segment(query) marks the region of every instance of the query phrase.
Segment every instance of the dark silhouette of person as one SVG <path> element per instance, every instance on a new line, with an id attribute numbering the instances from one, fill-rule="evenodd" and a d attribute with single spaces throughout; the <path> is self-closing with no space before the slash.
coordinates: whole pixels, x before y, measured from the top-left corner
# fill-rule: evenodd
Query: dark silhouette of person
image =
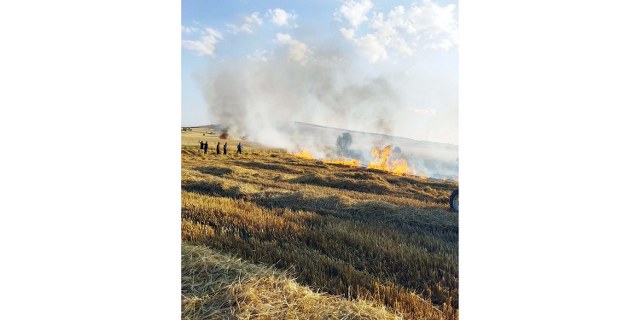
<path id="1" fill-rule="evenodd" d="M 242 147 L 241 143 L 238 143 L 237 147 L 237 151 L 236 154 L 241 154 L 242 152 Z"/>
<path id="2" fill-rule="evenodd" d="M 226 141 L 223 147 L 223 154 L 226 155 L 227 153 L 227 143 Z"/>
<path id="3" fill-rule="evenodd" d="M 208 148 L 208 141 L 205 141 L 204 146 L 204 154 L 207 154 Z"/>
<path id="4" fill-rule="evenodd" d="M 216 154 L 220 154 L 220 142 L 218 142 L 216 148 Z"/>
<path id="5" fill-rule="evenodd" d="M 204 144 L 203 141 L 200 141 L 200 149 L 202 150 L 204 148 Z"/>

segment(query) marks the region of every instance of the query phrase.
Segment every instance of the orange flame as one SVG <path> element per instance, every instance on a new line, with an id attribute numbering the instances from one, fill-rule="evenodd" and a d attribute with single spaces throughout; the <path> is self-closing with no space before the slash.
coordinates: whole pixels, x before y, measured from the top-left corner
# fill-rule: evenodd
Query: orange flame
<path id="1" fill-rule="evenodd" d="M 332 160 L 323 160 L 324 163 L 332 164 L 336 164 L 341 165 L 352 167 L 360 167 L 361 165 L 359 161 L 354 159 L 334 159 Z"/>
<path id="2" fill-rule="evenodd" d="M 392 145 L 388 145 L 382 149 L 372 148 L 371 155 L 375 158 L 368 164 L 368 168 L 380 170 L 388 172 L 396 175 L 400 175 L 413 174 L 413 170 L 409 170 L 409 168 L 406 159 L 400 159 L 394 160 L 390 158 L 392 151 Z"/>
<path id="3" fill-rule="evenodd" d="M 305 159 L 312 160 L 314 159 L 312 155 L 306 150 L 308 149 L 303 148 L 300 152 L 294 153 L 293 154 L 294 156 L 299 157 Z"/>

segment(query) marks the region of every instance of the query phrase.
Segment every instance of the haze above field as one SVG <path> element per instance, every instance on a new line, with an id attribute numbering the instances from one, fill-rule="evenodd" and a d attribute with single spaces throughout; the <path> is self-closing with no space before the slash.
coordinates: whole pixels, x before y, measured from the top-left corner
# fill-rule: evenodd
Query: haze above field
<path id="1" fill-rule="evenodd" d="M 182 57 L 183 73 L 183 127 L 213 122 L 224 124 L 232 135 L 250 137 L 258 142 L 287 147 L 290 135 L 280 130 L 283 122 L 300 122 L 364 132 L 374 132 L 420 140 L 457 144 L 458 119 L 457 80 L 457 6 L 447 1 L 425 1 L 412 3 L 407 1 L 350 1 L 326 2 L 262 1 L 258 2 L 236 1 L 203 2 L 185 0 L 183 4 L 183 53 Z"/>
<path id="2" fill-rule="evenodd" d="M 258 142 L 265 147 L 280 148 L 293 152 L 298 152 L 303 150 L 315 159 L 354 159 L 358 161 L 364 166 L 374 160 L 372 153 L 372 146 L 377 149 L 387 146 L 393 146 L 392 158 L 406 160 L 411 174 L 440 179 L 458 179 L 458 149 L 456 145 L 425 141 L 421 141 L 407 138 L 381 134 L 340 129 L 296 122 L 279 124 L 278 131 L 287 137 L 274 143 L 268 139 L 262 139 L 253 136 L 239 137 L 231 135 L 229 138 L 232 145 L 237 144 L 238 140 L 244 140 L 248 142 Z M 196 131 L 190 135 L 190 140 L 186 140 L 183 133 L 183 144 L 196 145 L 201 140 L 205 140 L 214 133 L 221 133 L 227 128 L 223 125 L 208 125 L 204 126 L 193 127 Z M 344 141 L 345 135 L 348 135 L 348 143 Z M 200 136 L 202 132 L 211 134 Z"/>

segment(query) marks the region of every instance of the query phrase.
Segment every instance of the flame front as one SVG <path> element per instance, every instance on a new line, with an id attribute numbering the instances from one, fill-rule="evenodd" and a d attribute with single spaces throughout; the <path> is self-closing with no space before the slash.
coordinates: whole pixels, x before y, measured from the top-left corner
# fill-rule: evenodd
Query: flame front
<path id="1" fill-rule="evenodd" d="M 294 156 L 299 157 L 305 159 L 312 160 L 314 159 L 312 155 L 306 150 L 308 149 L 303 148 L 301 151 L 293 154 Z"/>
<path id="2" fill-rule="evenodd" d="M 324 163 L 335 164 L 337 164 L 352 167 L 359 167 L 361 166 L 360 161 L 353 159 L 335 159 L 331 160 L 323 160 Z"/>
<path id="3" fill-rule="evenodd" d="M 335 164 L 347 166 L 352 167 L 360 167 L 360 161 L 353 159 L 343 158 L 339 158 L 341 159 L 326 159 L 322 160 L 323 162 L 331 164 Z M 313 160 L 314 158 L 312 154 L 305 148 L 302 148 L 300 152 L 293 153 L 294 156 L 305 159 L 309 160 Z"/>
<path id="4" fill-rule="evenodd" d="M 392 154 L 392 145 L 388 145 L 382 149 L 378 149 L 374 147 L 371 152 L 374 159 L 368 164 L 368 168 L 380 170 L 384 171 L 389 172 L 396 175 L 401 175 L 412 174 L 412 170 L 409 169 L 406 159 L 390 159 Z"/>
<path id="5" fill-rule="evenodd" d="M 373 159 L 367 166 L 368 168 L 375 169 L 391 173 L 397 175 L 402 175 L 413 174 L 413 170 L 409 168 L 407 160 L 403 159 L 394 159 L 392 152 L 392 146 L 388 144 L 385 148 L 379 149 L 374 147 L 371 152 Z M 361 167 L 362 165 L 360 161 L 355 159 L 341 157 L 337 159 L 323 159 L 323 163 L 343 165 L 350 167 Z M 305 148 L 303 148 L 298 152 L 292 153 L 294 156 L 305 159 L 310 160 L 314 159 L 313 155 Z"/>

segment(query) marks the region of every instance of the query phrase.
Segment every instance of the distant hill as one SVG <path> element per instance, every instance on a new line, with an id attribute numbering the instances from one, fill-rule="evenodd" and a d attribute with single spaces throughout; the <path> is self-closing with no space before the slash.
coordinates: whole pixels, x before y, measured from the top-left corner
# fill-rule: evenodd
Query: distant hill
<path id="1" fill-rule="evenodd" d="M 208 129 L 212 129 L 217 131 L 221 130 L 222 126 L 221 125 L 209 124 L 208 125 L 192 126 L 183 126 L 183 128 L 195 128 Z"/>
<path id="2" fill-rule="evenodd" d="M 307 141 L 302 147 L 311 147 L 312 143 L 325 149 L 331 149 L 336 147 L 337 138 L 348 132 L 353 141 L 349 148 L 352 152 L 349 157 L 356 159 L 364 163 L 369 163 L 372 148 L 382 148 L 387 145 L 392 145 L 399 156 L 408 160 L 410 165 L 414 168 L 417 174 L 439 179 L 455 179 L 458 175 L 458 146 L 453 144 L 419 140 L 385 134 L 343 129 L 300 122 L 292 122 L 280 125 L 279 130 L 289 136 L 295 144 L 302 141 Z M 222 132 L 224 128 L 221 124 L 211 124 L 190 128 L 197 128 Z M 275 145 L 273 147 L 283 147 Z M 251 137 L 247 138 L 252 141 Z"/>
<path id="3" fill-rule="evenodd" d="M 304 127 L 313 128 L 317 128 L 323 130 L 335 131 L 340 133 L 347 132 L 351 134 L 364 135 L 385 139 L 404 140 L 411 143 L 424 143 L 436 146 L 456 148 L 457 150 L 457 145 L 453 144 L 436 142 L 421 140 L 389 135 L 387 134 L 375 133 L 362 131 L 350 130 L 312 124 L 300 122 L 294 122 L 294 125 L 300 128 L 306 128 Z"/>
<path id="4" fill-rule="evenodd" d="M 445 143 L 413 139 L 385 134 L 361 131 L 337 128 L 300 122 L 293 122 L 292 126 L 299 130 L 307 130 L 311 131 L 316 130 L 325 131 L 332 131 L 338 134 L 345 132 L 347 132 L 353 135 L 360 135 L 372 137 L 376 137 L 383 140 L 390 140 L 407 143 L 419 143 L 435 147 L 448 148 L 452 148 L 457 150 L 458 146 L 454 144 Z M 193 128 L 212 129 L 220 133 L 224 128 L 224 126 L 219 124 L 207 124 L 209 125 L 193 126 L 184 126 L 184 128 Z"/>
<path id="5" fill-rule="evenodd" d="M 296 132 L 306 132 L 315 135 L 326 135 L 336 137 L 346 132 L 351 135 L 354 141 L 360 141 L 359 145 L 369 147 L 373 144 L 380 146 L 380 144 L 390 144 L 395 147 L 399 147 L 406 151 L 413 150 L 417 154 L 422 154 L 426 149 L 439 154 L 448 154 L 447 159 L 454 160 L 457 158 L 458 146 L 453 144 L 444 143 L 420 140 L 383 134 L 343 129 L 298 122 L 294 122 L 292 126 Z"/>

